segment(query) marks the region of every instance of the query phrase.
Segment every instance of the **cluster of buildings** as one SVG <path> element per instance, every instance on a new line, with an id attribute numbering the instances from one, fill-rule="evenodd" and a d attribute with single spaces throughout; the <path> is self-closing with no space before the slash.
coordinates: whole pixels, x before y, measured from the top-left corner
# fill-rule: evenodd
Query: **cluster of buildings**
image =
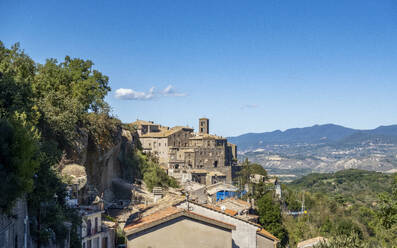
<path id="1" fill-rule="evenodd" d="M 220 182 L 231 183 L 234 176 L 238 169 L 237 164 L 237 149 L 236 145 L 229 143 L 226 138 L 210 134 L 209 131 L 209 119 L 205 118 L 199 118 L 199 130 L 196 134 L 193 128 L 185 126 L 165 127 L 150 121 L 146 121 L 138 120 L 132 123 L 137 130 L 142 147 L 144 152 L 153 154 L 157 156 L 160 164 L 163 168 L 167 170 L 168 174 L 178 179 L 183 183 L 187 181 L 192 181 L 208 185 Z"/>
<path id="2" fill-rule="evenodd" d="M 192 127 L 178 126 L 171 128 L 162 126 L 153 122 L 137 120 L 133 124 L 137 130 L 144 153 L 151 153 L 157 157 L 161 167 L 165 169 L 169 175 L 173 176 L 181 182 L 185 196 L 181 198 L 177 198 L 172 202 L 160 198 L 152 205 L 142 209 L 132 215 L 125 224 L 124 228 L 127 248 L 138 247 L 193 247 L 258 248 L 276 248 L 279 240 L 256 223 L 259 217 L 253 214 L 252 204 L 238 199 L 240 190 L 232 184 L 233 180 L 240 168 L 237 164 L 237 149 L 236 145 L 229 143 L 226 138 L 209 134 L 209 118 L 200 118 L 197 134 Z M 154 196 L 159 195 L 156 188 L 153 192 Z"/>

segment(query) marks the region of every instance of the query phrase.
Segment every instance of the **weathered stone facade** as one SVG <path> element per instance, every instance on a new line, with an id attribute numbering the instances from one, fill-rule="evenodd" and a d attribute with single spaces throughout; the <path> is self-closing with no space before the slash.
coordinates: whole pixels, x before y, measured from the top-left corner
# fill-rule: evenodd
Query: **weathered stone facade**
<path id="1" fill-rule="evenodd" d="M 195 180 L 196 177 L 191 175 L 191 171 L 195 169 L 202 169 L 206 171 L 207 175 L 200 175 L 197 182 L 208 184 L 219 182 L 219 177 L 224 177 L 229 184 L 232 180 L 232 166 L 235 165 L 237 156 L 237 146 L 227 142 L 227 139 L 219 136 L 209 134 L 209 120 L 202 117 L 199 121 L 199 133 L 194 133 L 194 128 L 178 126 L 171 128 L 161 126 L 152 122 L 140 121 L 139 120 L 133 123 L 136 127 L 138 131 L 140 140 L 144 151 L 155 154 L 159 159 L 159 164 L 168 169 L 169 173 L 174 176 L 184 178 L 183 174 L 187 174 L 187 180 Z M 217 172 L 222 173 L 217 175 L 212 173 L 215 178 L 211 177 L 210 172 Z"/>

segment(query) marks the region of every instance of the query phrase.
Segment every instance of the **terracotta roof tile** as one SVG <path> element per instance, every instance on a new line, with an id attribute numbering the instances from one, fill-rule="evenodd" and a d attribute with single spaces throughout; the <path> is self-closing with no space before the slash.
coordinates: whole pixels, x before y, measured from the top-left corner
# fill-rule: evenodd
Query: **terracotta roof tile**
<path id="1" fill-rule="evenodd" d="M 220 207 L 216 206 L 214 206 L 206 204 L 205 207 L 215 210 L 219 212 L 222 212 L 228 215 L 232 216 L 236 216 L 238 213 L 238 212 L 231 209 L 226 209 L 223 211 Z"/>
<path id="2" fill-rule="evenodd" d="M 183 211 L 182 209 L 178 209 L 174 207 L 170 207 L 163 209 L 156 212 L 150 215 L 145 216 L 135 221 L 134 221 L 125 227 L 124 229 L 127 229 L 136 228 L 146 224 L 148 224 L 157 220 L 164 219 L 162 218 L 168 217 L 172 215 Z"/>
<path id="3" fill-rule="evenodd" d="M 257 233 L 273 240 L 277 242 L 279 242 L 279 239 L 264 229 L 258 224 L 241 218 L 240 217 L 235 215 L 231 215 L 222 210 L 218 207 L 216 207 L 206 204 L 200 204 L 196 202 L 194 202 L 188 201 L 199 206 L 207 208 L 221 213 L 228 215 L 232 217 L 240 220 L 255 226 L 259 227 Z"/>
<path id="4" fill-rule="evenodd" d="M 257 233 L 264 236 L 276 241 L 279 241 L 279 239 L 264 229 L 262 228 L 260 229 L 258 229 Z"/>
<path id="5" fill-rule="evenodd" d="M 163 209 L 134 221 L 123 228 L 126 231 L 134 229 L 145 228 L 145 226 L 150 226 L 150 224 L 156 224 L 154 223 L 166 219 L 172 219 L 181 216 L 185 216 L 190 217 L 196 219 L 225 227 L 231 229 L 235 229 L 235 226 L 231 224 L 216 220 L 211 218 L 178 208 L 174 207 L 170 207 Z"/>
<path id="6" fill-rule="evenodd" d="M 238 212 L 230 209 L 226 209 L 224 212 L 228 214 L 228 215 L 235 216 L 239 213 Z"/>

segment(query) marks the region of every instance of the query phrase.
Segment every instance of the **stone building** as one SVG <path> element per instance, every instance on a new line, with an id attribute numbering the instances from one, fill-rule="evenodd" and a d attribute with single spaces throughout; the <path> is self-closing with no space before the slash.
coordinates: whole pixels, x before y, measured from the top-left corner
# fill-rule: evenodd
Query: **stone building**
<path id="1" fill-rule="evenodd" d="M 158 211 L 150 215 L 139 218 L 131 223 L 127 224 L 124 228 L 127 240 L 127 248 L 145 248 L 150 247 L 155 248 L 159 247 L 164 248 L 176 248 L 181 247 L 200 248 L 205 247 L 212 248 L 232 248 L 232 231 L 236 229 L 234 225 L 220 221 L 179 208 L 169 207 Z"/>
<path id="2" fill-rule="evenodd" d="M 80 206 L 80 211 L 82 215 L 82 226 L 81 230 L 82 246 L 84 248 L 114 248 L 115 238 L 115 230 L 105 225 L 102 221 L 102 214 L 104 211 L 98 209 L 92 206 Z"/>
<path id="3" fill-rule="evenodd" d="M 237 211 L 232 210 L 228 209 L 224 206 L 218 207 L 205 204 L 200 204 L 196 202 L 188 201 L 185 201 L 175 204 L 176 207 L 187 210 L 192 213 L 207 217 L 208 218 L 232 225 L 236 227 L 232 230 L 232 248 L 276 248 L 279 241 L 276 237 L 267 231 L 257 224 L 240 217 Z"/>
<path id="4" fill-rule="evenodd" d="M 144 152 L 151 153 L 157 156 L 161 166 L 168 169 L 169 174 L 183 181 L 194 180 L 203 184 L 211 184 L 215 182 L 219 182 L 223 176 L 226 182 L 231 183 L 233 174 L 233 165 L 235 165 L 237 160 L 237 146 L 227 142 L 227 139 L 219 136 L 209 134 L 209 119 L 205 118 L 199 118 L 199 132 L 194 134 L 194 129 L 189 127 L 177 126 L 172 128 L 166 127 L 150 122 L 138 120 L 132 124 L 137 128 L 139 136 Z M 201 168 L 200 175 L 192 175 L 193 171 Z"/>

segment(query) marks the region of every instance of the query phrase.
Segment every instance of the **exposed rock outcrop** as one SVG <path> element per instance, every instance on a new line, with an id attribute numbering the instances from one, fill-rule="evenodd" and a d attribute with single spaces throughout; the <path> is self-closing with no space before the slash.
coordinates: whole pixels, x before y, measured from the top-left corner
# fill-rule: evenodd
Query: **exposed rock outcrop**
<path id="1" fill-rule="evenodd" d="M 60 164 L 60 169 L 63 175 L 68 175 L 83 184 L 86 179 L 86 184 L 82 190 L 84 201 L 90 201 L 97 195 L 103 196 L 106 200 L 111 201 L 120 193 L 115 194 L 112 181 L 116 179 L 118 180 L 126 179 L 124 175 L 131 175 L 131 166 L 125 164 L 126 159 L 125 156 L 132 156 L 134 151 L 138 145 L 139 140 L 137 134 L 133 131 L 122 129 L 121 124 L 117 128 L 108 131 L 111 133 L 104 137 L 109 137 L 101 143 L 97 142 L 103 138 L 98 133 L 93 134 L 84 129 L 79 129 L 79 138 L 75 140 L 72 146 L 65 149 L 65 154 Z M 130 177 L 129 183 L 131 183 L 132 177 Z M 96 134 L 99 138 L 95 137 Z M 84 171 L 81 171 L 82 167 Z"/>

